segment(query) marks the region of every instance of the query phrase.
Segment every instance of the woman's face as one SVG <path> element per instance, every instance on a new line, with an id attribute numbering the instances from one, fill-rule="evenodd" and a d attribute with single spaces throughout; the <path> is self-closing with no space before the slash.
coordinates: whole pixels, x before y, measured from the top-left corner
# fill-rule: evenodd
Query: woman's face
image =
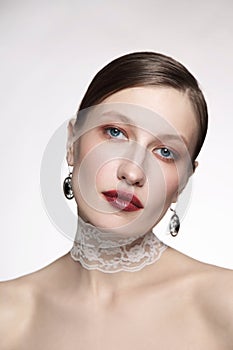
<path id="1" fill-rule="evenodd" d="M 186 184 L 191 172 L 192 165 L 190 157 L 193 153 L 197 138 L 197 127 L 195 114 L 187 95 L 172 88 L 156 87 L 136 87 L 122 90 L 110 96 L 97 106 L 90 109 L 80 127 L 76 132 L 78 139 L 68 151 L 68 163 L 73 166 L 72 185 L 79 212 L 83 219 L 104 230 L 120 233 L 126 236 L 136 235 L 147 232 L 160 221 L 172 202 L 176 202 L 177 197 Z"/>

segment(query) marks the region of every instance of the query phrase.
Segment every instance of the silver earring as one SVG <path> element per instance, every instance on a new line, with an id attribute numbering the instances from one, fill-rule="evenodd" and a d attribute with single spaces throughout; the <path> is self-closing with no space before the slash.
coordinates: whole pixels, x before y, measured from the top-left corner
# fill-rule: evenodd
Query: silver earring
<path id="1" fill-rule="evenodd" d="M 174 237 L 176 237 L 179 231 L 180 225 L 180 221 L 178 215 L 177 215 L 175 210 L 171 208 L 169 209 L 174 212 L 173 213 L 173 214 L 170 220 L 169 224 L 169 228 L 170 234 Z"/>
<path id="2" fill-rule="evenodd" d="M 74 196 L 72 188 L 72 173 L 73 172 L 69 171 L 69 174 L 65 179 L 63 183 L 63 191 L 66 198 L 70 200 L 73 199 Z"/>

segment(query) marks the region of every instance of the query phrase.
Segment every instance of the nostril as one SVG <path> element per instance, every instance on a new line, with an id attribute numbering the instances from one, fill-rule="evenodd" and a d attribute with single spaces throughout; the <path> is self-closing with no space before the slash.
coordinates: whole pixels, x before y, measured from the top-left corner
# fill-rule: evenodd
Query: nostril
<path id="1" fill-rule="evenodd" d="M 144 184 L 140 181 L 136 181 L 138 182 L 135 182 L 135 185 L 139 187 L 142 187 L 143 185 Z"/>
<path id="2" fill-rule="evenodd" d="M 143 171 L 138 166 L 131 162 L 123 162 L 119 167 L 117 171 L 117 175 L 119 180 L 121 180 L 125 182 L 129 185 L 133 185 L 141 187 L 144 184 L 145 178 Z"/>

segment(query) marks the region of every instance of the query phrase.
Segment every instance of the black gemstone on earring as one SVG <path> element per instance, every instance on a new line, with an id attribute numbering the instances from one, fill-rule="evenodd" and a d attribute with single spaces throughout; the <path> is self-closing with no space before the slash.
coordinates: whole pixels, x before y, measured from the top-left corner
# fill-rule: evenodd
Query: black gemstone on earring
<path id="1" fill-rule="evenodd" d="M 64 194 L 67 199 L 71 200 L 74 196 L 72 188 L 71 178 L 71 174 L 67 177 L 66 177 L 63 183 L 63 190 Z"/>
<path id="2" fill-rule="evenodd" d="M 170 234 L 174 237 L 177 236 L 177 235 L 179 231 L 180 225 L 180 221 L 178 216 L 174 211 L 174 213 L 171 218 L 170 220 L 169 227 Z"/>

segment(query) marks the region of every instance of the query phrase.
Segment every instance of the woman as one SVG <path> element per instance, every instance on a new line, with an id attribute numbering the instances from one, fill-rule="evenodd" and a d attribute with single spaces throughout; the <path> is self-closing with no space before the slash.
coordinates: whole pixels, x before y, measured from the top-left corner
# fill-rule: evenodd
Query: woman
<path id="1" fill-rule="evenodd" d="M 196 160 L 205 138 L 207 127 L 207 110 L 205 100 L 194 77 L 178 62 L 161 54 L 143 52 L 126 55 L 115 60 L 101 70 L 92 81 L 81 103 L 77 119 L 70 122 L 67 152 L 67 162 L 73 169 L 64 182 L 64 193 L 68 199 L 74 197 L 78 205 L 79 221 L 75 242 L 71 252 L 40 271 L 2 284 L 0 293 L 1 313 L 1 349 L 126 349 L 207 349 L 225 350 L 233 348 L 233 280 L 231 271 L 199 262 L 165 246 L 152 232 L 159 224 L 167 211 L 171 217 L 168 231 L 175 237 L 179 230 L 179 217 L 168 209 L 176 203 L 197 166 Z"/>

